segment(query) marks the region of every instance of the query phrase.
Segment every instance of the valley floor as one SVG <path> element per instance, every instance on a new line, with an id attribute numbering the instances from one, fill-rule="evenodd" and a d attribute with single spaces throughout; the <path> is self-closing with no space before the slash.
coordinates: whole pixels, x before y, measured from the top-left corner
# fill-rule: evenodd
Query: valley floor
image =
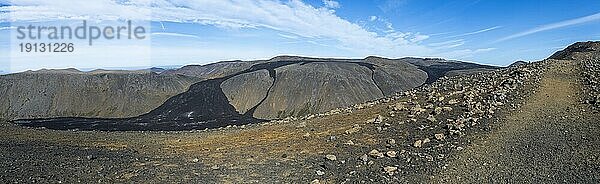
<path id="1" fill-rule="evenodd" d="M 303 120 L 237 127 L 223 130 L 176 132 L 129 132 L 63 131 L 24 128 L 8 123 L 0 123 L 0 183 L 27 182 L 57 183 L 94 182 L 108 183 L 121 182 L 144 182 L 157 183 L 172 182 L 195 183 L 368 183 L 372 182 L 397 183 L 463 183 L 467 182 L 522 183 L 560 183 L 564 182 L 591 183 L 600 183 L 600 115 L 591 111 L 590 107 L 579 102 L 583 91 L 578 75 L 579 68 L 571 61 L 560 61 L 549 64 L 538 85 L 530 85 L 527 94 L 520 94 L 523 106 L 503 107 L 491 118 L 476 125 L 463 136 L 457 136 L 446 133 L 445 124 L 440 121 L 407 123 L 407 114 L 401 114 L 376 124 L 366 121 L 380 114 L 388 115 L 390 103 L 383 103 L 341 114 Z M 417 145 L 415 140 L 426 139 L 430 142 Z M 456 117 L 450 114 L 437 119 Z M 442 133 L 446 138 L 439 137 L 433 133 Z M 374 149 L 380 150 L 381 154 L 373 153 Z"/>

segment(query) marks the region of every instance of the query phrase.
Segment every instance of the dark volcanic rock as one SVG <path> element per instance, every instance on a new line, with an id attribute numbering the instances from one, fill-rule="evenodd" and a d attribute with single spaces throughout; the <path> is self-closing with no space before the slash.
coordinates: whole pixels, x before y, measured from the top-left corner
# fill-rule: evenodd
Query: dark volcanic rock
<path id="1" fill-rule="evenodd" d="M 513 63 L 508 66 L 509 67 L 516 67 L 528 64 L 528 62 L 524 61 L 517 61 Z"/>
<path id="2" fill-rule="evenodd" d="M 232 61 L 224 61 L 226 62 L 221 62 L 204 65 L 188 65 L 181 68 L 169 70 L 162 72 L 163 75 L 182 75 L 196 77 L 204 79 L 211 79 L 223 77 L 231 75 L 248 69 L 257 62 Z"/>
<path id="3" fill-rule="evenodd" d="M 414 65 L 418 66 L 418 68 L 428 73 L 428 77 L 426 83 L 430 84 L 434 82 L 441 77 L 446 76 L 448 72 L 453 71 L 456 73 L 460 73 L 461 70 L 464 73 L 477 73 L 482 71 L 499 69 L 499 67 L 483 65 L 472 63 L 432 58 L 420 59 L 422 58 L 404 58 L 399 60 L 405 61 Z"/>
<path id="4" fill-rule="evenodd" d="M 600 50 L 600 42 L 597 42 L 590 41 L 586 42 L 578 42 L 569 46 L 566 48 L 553 54 L 549 59 L 564 59 L 566 60 L 573 59 L 575 58 L 571 58 L 573 54 L 577 53 L 586 52 L 596 51 Z"/>

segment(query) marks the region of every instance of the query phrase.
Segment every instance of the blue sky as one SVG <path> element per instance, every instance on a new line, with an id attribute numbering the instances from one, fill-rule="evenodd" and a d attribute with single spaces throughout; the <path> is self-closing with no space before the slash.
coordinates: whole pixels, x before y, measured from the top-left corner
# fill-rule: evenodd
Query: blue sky
<path id="1" fill-rule="evenodd" d="M 246 0 L 214 1 L 192 0 L 97 0 L 82 1 L 74 0 L 39 1 L 21 0 L 0 1 L 0 70 L 16 72 L 29 69 L 74 67 L 82 69 L 99 68 L 164 66 L 169 65 L 202 64 L 223 60 L 240 60 L 266 59 L 278 55 L 301 55 L 305 56 L 362 58 L 372 55 L 394 58 L 410 56 L 419 57 L 438 57 L 505 66 L 517 60 L 540 60 L 576 41 L 600 40 L 600 0 L 526 0 L 465 0 L 461 1 L 387 0 L 336 1 L 332 0 L 287 0 L 283 1 L 269 0 Z M 145 21 L 150 30 L 150 41 L 138 43 L 126 43 L 102 42 L 90 48 L 76 44 L 79 49 L 86 52 L 71 55 L 52 54 L 37 56 L 15 54 L 14 25 L 51 22 L 73 22 L 82 19 L 102 24 L 127 20 Z M 128 50 L 126 44 L 134 44 Z M 134 55 L 127 59 L 126 55 Z"/>

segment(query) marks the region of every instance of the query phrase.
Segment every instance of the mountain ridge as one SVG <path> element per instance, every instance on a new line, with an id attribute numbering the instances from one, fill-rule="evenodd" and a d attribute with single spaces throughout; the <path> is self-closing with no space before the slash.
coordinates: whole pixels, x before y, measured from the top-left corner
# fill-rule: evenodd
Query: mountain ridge
<path id="1" fill-rule="evenodd" d="M 81 127 L 61 127 L 68 129 L 94 129 L 86 126 L 103 124 L 103 130 L 157 130 L 166 129 L 171 130 L 212 128 L 231 125 L 238 125 L 274 119 L 318 113 L 384 97 L 399 92 L 417 87 L 434 81 L 451 71 L 464 71 L 482 68 L 498 68 L 496 67 L 456 61 L 448 61 L 441 59 L 422 59 L 412 58 L 390 59 L 378 57 L 367 57 L 363 59 L 315 58 L 294 56 L 280 56 L 267 60 L 245 61 L 228 61 L 199 66 L 191 65 L 177 69 L 167 70 L 155 75 L 163 77 L 170 76 L 183 76 L 195 78 L 199 81 L 189 86 L 189 90 L 170 97 L 162 104 L 144 114 L 136 116 L 121 116 L 123 122 L 131 127 L 111 127 L 113 120 L 94 119 L 63 118 L 32 120 L 28 122 L 39 122 L 43 124 L 59 126 L 68 122 L 81 125 Z M 261 77 L 249 78 L 233 83 L 227 81 L 233 78 L 265 69 L 268 74 Z M 171 128 L 165 124 L 172 124 Z M 241 85 L 250 86 L 241 88 Z M 248 89 L 258 89 L 253 91 Z"/>

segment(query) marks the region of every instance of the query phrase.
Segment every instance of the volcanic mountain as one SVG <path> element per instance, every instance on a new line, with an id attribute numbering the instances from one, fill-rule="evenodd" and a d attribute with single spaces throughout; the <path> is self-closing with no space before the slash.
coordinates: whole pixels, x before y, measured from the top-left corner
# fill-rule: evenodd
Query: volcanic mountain
<path id="1" fill-rule="evenodd" d="M 162 71 L 158 74 L 146 70 L 142 72 L 121 72 L 101 71 L 84 73 L 70 70 L 29 72 L 4 76 L 0 78 L 10 85 L 4 85 L 0 93 L 4 93 L 13 98 L 22 98 L 35 100 L 19 100 L 20 104 L 5 102 L 1 111 L 9 119 L 39 117 L 47 119 L 33 119 L 16 121 L 22 125 L 60 129 L 104 130 L 185 130 L 223 127 L 230 125 L 240 125 L 274 119 L 320 113 L 330 110 L 377 99 L 433 82 L 446 75 L 456 75 L 481 72 L 497 69 L 496 67 L 464 62 L 439 59 L 406 58 L 396 59 L 389 59 L 377 57 L 368 57 L 364 59 L 346 59 L 312 58 L 292 56 L 280 56 L 269 60 L 247 61 L 227 61 L 201 66 L 193 65 L 171 70 Z M 44 90 L 36 90 L 39 94 L 18 87 L 22 80 L 33 77 L 49 80 L 31 85 Z M 34 113 L 14 113 L 23 111 L 23 107 L 42 107 Z M 173 96 L 149 96 L 168 89 Z M 95 89 L 99 86 L 93 82 L 113 84 L 103 89 Z M 63 93 L 76 96 L 71 98 L 61 98 Z M 61 106 L 63 114 L 55 112 L 56 106 Z M 142 94 L 132 94 L 123 90 L 130 89 Z M 159 87 L 154 84 L 161 81 L 168 81 Z M 106 98 L 115 94 L 119 94 L 118 98 Z M 50 97 L 42 96 L 47 93 L 50 88 Z M 165 100 L 160 106 L 155 102 Z M 184 92 L 180 90 L 188 86 L 188 90 Z M 49 112 L 46 116 L 38 111 Z M 83 93 L 69 93 L 83 90 Z M 73 118 L 80 115 L 87 118 Z M 144 103 L 145 99 L 154 103 Z M 77 108 L 81 104 L 85 104 L 83 108 Z M 144 84 L 149 81 L 150 87 Z M 90 96 L 85 94 L 100 94 Z"/>

